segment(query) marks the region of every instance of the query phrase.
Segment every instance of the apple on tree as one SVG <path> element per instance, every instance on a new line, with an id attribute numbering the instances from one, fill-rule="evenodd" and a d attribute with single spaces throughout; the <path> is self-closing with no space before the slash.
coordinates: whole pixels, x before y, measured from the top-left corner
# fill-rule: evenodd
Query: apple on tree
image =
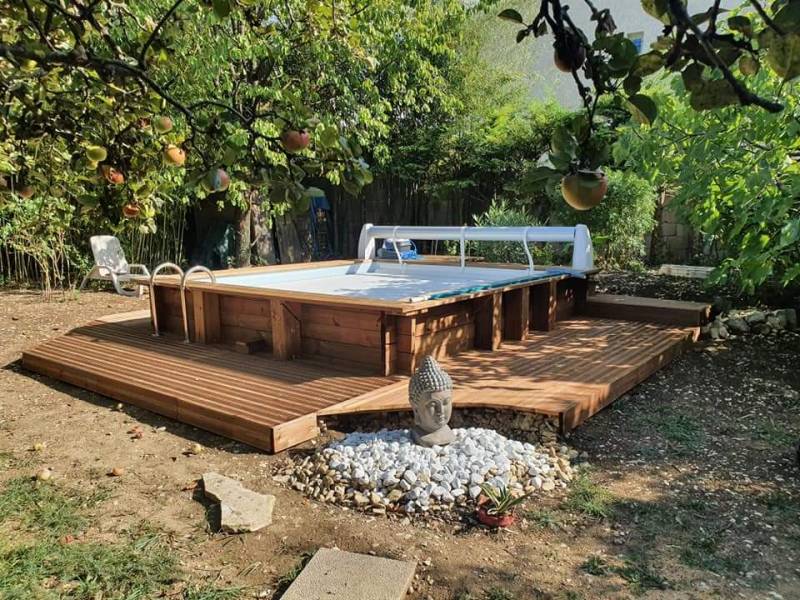
<path id="1" fill-rule="evenodd" d="M 164 150 L 164 159 L 167 164 L 171 166 L 181 166 L 185 163 L 186 157 L 185 151 L 181 148 L 170 143 Z"/>
<path id="2" fill-rule="evenodd" d="M 123 206 L 122 212 L 124 217 L 130 219 L 138 217 L 140 212 L 140 208 L 138 204 L 132 203 L 128 203 Z"/>
<path id="3" fill-rule="evenodd" d="M 590 209 L 598 205 L 604 198 L 608 189 L 608 178 L 602 171 L 581 170 L 564 176 L 561 181 L 561 190 L 564 200 L 573 208 L 581 211 Z"/>
<path id="4" fill-rule="evenodd" d="M 293 153 L 299 152 L 305 149 L 309 146 L 311 140 L 309 132 L 305 130 L 295 130 L 287 129 L 282 133 L 280 137 L 282 145 L 286 151 Z"/>
<path id="5" fill-rule="evenodd" d="M 125 178 L 123 173 L 113 167 L 106 165 L 101 165 L 101 172 L 103 176 L 110 184 L 115 185 L 121 185 L 125 182 Z"/>

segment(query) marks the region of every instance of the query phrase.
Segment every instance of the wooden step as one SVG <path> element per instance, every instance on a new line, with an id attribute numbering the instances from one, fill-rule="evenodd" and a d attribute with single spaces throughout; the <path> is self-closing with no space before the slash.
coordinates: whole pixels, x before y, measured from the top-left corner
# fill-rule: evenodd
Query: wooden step
<path id="1" fill-rule="evenodd" d="M 711 305 L 704 303 L 611 294 L 596 294 L 588 297 L 583 312 L 587 316 L 594 317 L 646 322 L 687 327 L 700 327 L 709 321 L 711 312 Z"/>

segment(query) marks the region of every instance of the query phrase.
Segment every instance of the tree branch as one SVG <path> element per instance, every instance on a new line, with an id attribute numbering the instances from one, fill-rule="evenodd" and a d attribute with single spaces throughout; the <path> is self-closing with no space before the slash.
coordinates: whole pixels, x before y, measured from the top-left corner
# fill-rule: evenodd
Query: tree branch
<path id="1" fill-rule="evenodd" d="M 694 33 L 709 59 L 720 71 L 725 79 L 733 89 L 742 105 L 756 105 L 774 113 L 783 110 L 783 105 L 763 98 L 751 92 L 735 77 L 727 66 L 722 62 L 714 49 L 698 26 L 693 22 L 681 0 L 669 0 L 669 10 L 678 22 L 686 27 Z"/>
<path id="2" fill-rule="evenodd" d="M 772 29 L 777 33 L 783 35 L 784 31 L 772 21 L 772 19 L 768 16 L 763 8 L 757 0 L 750 0 L 750 3 L 765 23 Z"/>
<path id="3" fill-rule="evenodd" d="M 164 24 L 174 13 L 182 3 L 185 0 L 175 0 L 175 1 L 170 8 L 161 18 L 153 30 L 143 46 L 139 54 L 138 63 L 141 68 L 145 67 L 146 54 L 149 48 L 155 40 Z"/>
<path id="4" fill-rule="evenodd" d="M 38 20 L 35 15 L 31 6 L 28 0 L 23 0 L 23 4 L 27 15 L 30 22 L 36 30 L 39 36 L 41 41 L 48 46 L 51 50 L 54 49 L 52 43 L 47 37 Z"/>

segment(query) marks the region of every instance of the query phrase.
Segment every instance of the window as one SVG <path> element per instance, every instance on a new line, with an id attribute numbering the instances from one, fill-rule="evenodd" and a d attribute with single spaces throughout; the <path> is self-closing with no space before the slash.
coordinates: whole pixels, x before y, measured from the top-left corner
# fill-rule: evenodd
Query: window
<path id="1" fill-rule="evenodd" d="M 643 49 L 643 40 L 644 32 L 636 32 L 635 33 L 631 33 L 627 36 L 633 43 L 636 47 L 637 53 L 641 54 Z"/>

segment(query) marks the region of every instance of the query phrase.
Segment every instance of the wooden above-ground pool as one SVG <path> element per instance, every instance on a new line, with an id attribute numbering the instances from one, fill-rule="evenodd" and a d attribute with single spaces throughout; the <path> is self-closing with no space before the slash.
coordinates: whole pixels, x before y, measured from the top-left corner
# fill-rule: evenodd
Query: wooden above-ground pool
<path id="1" fill-rule="evenodd" d="M 710 317 L 709 305 L 622 296 L 587 295 L 588 276 L 592 274 L 591 245 L 575 244 L 572 269 L 467 264 L 464 255 L 453 261 L 381 262 L 374 259 L 368 234 L 359 260 L 291 265 L 160 276 L 138 282 L 151 284 L 151 310 L 103 318 L 40 343 L 22 354 L 25 368 L 275 453 L 314 438 L 319 432 L 317 418 L 333 415 L 408 410 L 408 375 L 426 353 L 438 356 L 453 379 L 455 407 L 502 409 L 544 415 L 568 432 L 677 356 Z M 375 228 L 374 236 L 408 235 L 418 239 L 430 234 L 463 241 L 471 235 L 508 239 L 537 236 L 570 240 L 568 227 L 540 232 L 525 228 L 467 232 L 466 228 L 411 228 L 413 233 L 397 232 L 397 228 Z"/>
<path id="2" fill-rule="evenodd" d="M 522 340 L 529 329 L 550 331 L 556 319 L 569 318 L 585 299 L 587 280 L 560 273 L 537 272 L 535 278 L 527 278 L 527 271 L 498 267 L 465 267 L 417 264 L 399 265 L 375 261 L 364 274 L 357 273 L 362 264 L 349 261 L 329 261 L 294 265 L 215 271 L 215 284 L 208 279 L 190 281 L 184 291 L 189 339 L 194 342 L 232 344 L 243 351 L 271 350 L 275 357 L 285 359 L 316 356 L 367 367 L 376 374 L 410 373 L 426 353 L 440 358 L 474 348 L 496 350 L 503 339 Z M 151 290 L 153 310 L 160 330 L 181 333 L 184 329 L 179 277 L 159 277 Z M 444 296 L 432 299 L 398 298 L 394 294 L 416 293 L 441 282 Z M 473 289 L 490 281 L 491 289 Z"/>
<path id="3" fill-rule="evenodd" d="M 496 350 L 503 339 L 523 340 L 529 329 L 549 331 L 557 319 L 567 318 L 582 308 L 587 292 L 587 278 L 592 272 L 590 240 L 586 228 L 427 228 L 375 227 L 367 225 L 362 233 L 362 254 L 359 260 L 319 262 L 195 273 L 188 277 L 161 275 L 139 282 L 151 284 L 151 318 L 158 331 L 185 332 L 192 343 L 227 343 L 244 352 L 271 350 L 275 358 L 321 357 L 334 363 L 356 364 L 377 375 L 410 374 L 425 355 L 451 356 L 472 348 Z M 512 265 L 469 264 L 463 255 L 466 240 L 522 240 L 529 241 L 572 241 L 580 235 L 582 243 L 576 242 L 571 269 Z M 416 239 L 450 239 L 462 242 L 461 262 L 393 261 L 374 260 L 374 240 L 390 238 L 388 232 L 397 235 L 411 234 Z"/>

